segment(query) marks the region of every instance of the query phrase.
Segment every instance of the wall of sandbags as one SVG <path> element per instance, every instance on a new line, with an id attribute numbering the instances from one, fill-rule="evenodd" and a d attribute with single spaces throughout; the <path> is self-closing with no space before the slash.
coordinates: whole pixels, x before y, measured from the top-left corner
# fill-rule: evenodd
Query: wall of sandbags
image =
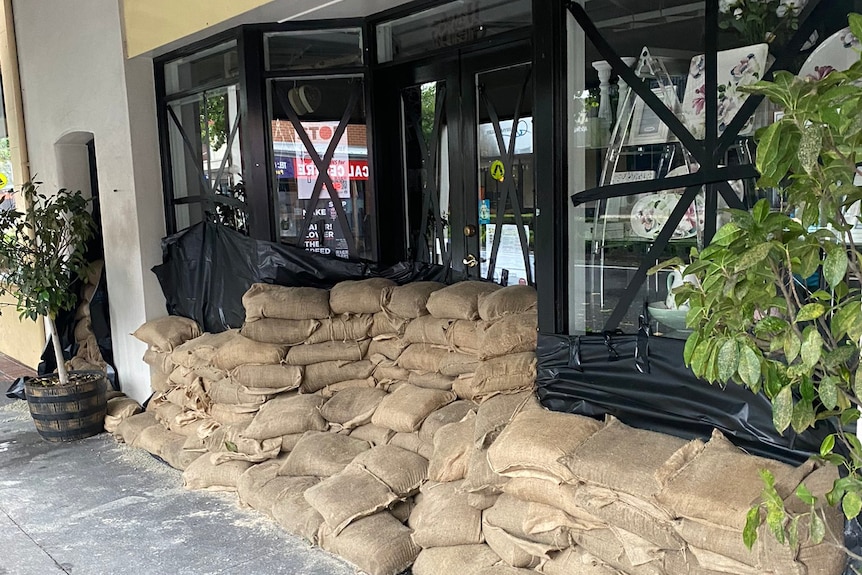
<path id="1" fill-rule="evenodd" d="M 745 514 L 761 493 L 760 468 L 771 469 L 790 510 L 807 514 L 791 496 L 801 480 L 820 495 L 832 487 L 833 468 L 794 467 L 743 453 L 717 432 L 708 443 L 634 429 L 610 417 L 606 422 L 542 409 L 535 397 L 536 294 L 532 287 L 465 282 L 449 286 L 426 281 L 397 287 L 386 279 L 338 283 L 332 290 L 254 284 L 242 299 L 247 317 L 242 329 L 203 335 L 194 321 L 172 316 L 144 324 L 134 335 L 149 344 L 144 360 L 152 366 L 153 395 L 145 412 L 111 420 L 117 439 L 146 450 L 181 470 L 187 488 L 234 491 L 241 502 L 270 516 L 287 531 L 339 555 L 371 575 L 398 574 L 412 565 L 414 575 L 465 573 L 628 574 L 837 574 L 843 571 L 844 553 L 826 544 L 779 545 L 764 530 L 752 553 L 741 543 Z M 820 507 L 833 538 L 843 541 L 840 511 Z"/>

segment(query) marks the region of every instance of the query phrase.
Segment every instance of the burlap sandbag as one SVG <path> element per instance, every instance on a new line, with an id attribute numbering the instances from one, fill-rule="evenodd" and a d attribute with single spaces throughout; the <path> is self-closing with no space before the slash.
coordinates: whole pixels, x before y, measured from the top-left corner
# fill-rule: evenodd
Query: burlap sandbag
<path id="1" fill-rule="evenodd" d="M 396 363 L 388 360 L 387 360 L 376 363 L 373 374 L 375 379 L 379 382 L 404 381 L 408 381 L 411 373 L 410 371 L 394 364 Z"/>
<path id="2" fill-rule="evenodd" d="M 185 367 L 194 369 L 210 364 L 213 356 L 220 347 L 234 338 L 238 332 L 234 329 L 218 333 L 204 333 L 199 337 L 187 341 L 173 350 L 170 355 L 172 361 L 176 364 Z"/>
<path id="3" fill-rule="evenodd" d="M 285 359 L 287 347 L 279 344 L 268 344 L 254 341 L 241 335 L 236 335 L 233 339 L 220 347 L 213 357 L 212 362 L 218 368 L 226 371 L 230 371 L 243 364 L 279 364 Z"/>
<path id="4" fill-rule="evenodd" d="M 490 282 L 472 281 L 463 281 L 431 293 L 426 306 L 432 316 L 443 319 L 459 319 L 474 320 L 479 319 L 479 297 L 503 289 L 498 285 Z"/>
<path id="5" fill-rule="evenodd" d="M 374 364 L 367 360 L 353 362 L 345 361 L 329 361 L 305 366 L 303 379 L 299 389 L 304 393 L 313 393 L 325 387 L 342 381 L 364 379 L 370 377 L 374 369 Z"/>
<path id="6" fill-rule="evenodd" d="M 387 444 L 402 448 L 420 455 L 426 459 L 430 460 L 433 455 L 433 443 L 424 441 L 419 437 L 418 433 L 410 433 L 398 432 L 393 435 Z"/>
<path id="7" fill-rule="evenodd" d="M 462 353 L 477 355 L 482 342 L 482 335 L 485 329 L 486 323 L 482 321 L 466 320 L 456 320 L 451 324 L 446 333 L 448 347 Z"/>
<path id="8" fill-rule="evenodd" d="M 486 449 L 476 449 L 471 442 L 469 447 L 467 465 L 464 481 L 463 488 L 467 493 L 484 494 L 492 495 L 501 493 L 505 485 L 512 479 L 493 472 L 488 461 Z"/>
<path id="9" fill-rule="evenodd" d="M 413 575 L 447 575 L 451 574 L 464 575 L 477 575 L 482 568 L 497 568 L 502 561 L 500 557 L 485 544 L 475 544 L 430 548 L 423 548 L 415 560 L 412 570 Z"/>
<path id="10" fill-rule="evenodd" d="M 398 498 L 389 487 L 362 467 L 351 464 L 342 471 L 325 479 L 305 492 L 305 497 L 309 504 L 320 513 L 332 533 L 337 535 L 353 521 L 373 514 L 385 509 Z"/>
<path id="11" fill-rule="evenodd" d="M 155 456 L 160 457 L 164 446 L 171 441 L 181 437 L 181 436 L 174 434 L 164 427 L 160 425 L 152 425 L 142 430 L 135 440 L 133 446 L 144 450 Z"/>
<path id="12" fill-rule="evenodd" d="M 188 468 L 189 465 L 200 457 L 205 453 L 187 450 L 183 447 L 188 438 L 176 435 L 172 440 L 163 445 L 160 457 L 169 465 L 175 469 L 183 471 Z"/>
<path id="13" fill-rule="evenodd" d="M 578 480 L 636 496 L 646 500 L 650 499 L 663 487 L 655 475 L 663 465 L 666 473 L 671 465 L 678 469 L 685 465 L 703 449 L 701 441 L 690 441 L 665 434 L 630 427 L 611 416 L 607 416 L 605 425 L 570 454 L 565 455 L 562 461 Z"/>
<path id="14" fill-rule="evenodd" d="M 131 416 L 142 412 L 143 408 L 137 401 L 131 398 L 123 396 L 110 399 L 107 402 L 107 409 L 104 424 L 105 430 L 110 433 L 114 433 L 122 421 Z"/>
<path id="15" fill-rule="evenodd" d="M 440 319 L 426 314 L 425 316 L 414 319 L 408 324 L 403 337 L 408 343 L 423 343 L 434 344 L 443 346 L 447 345 L 447 338 L 446 334 L 448 327 L 452 324 L 454 320 L 448 319 Z"/>
<path id="16" fill-rule="evenodd" d="M 439 368 L 440 373 L 447 376 L 457 377 L 466 374 L 470 374 L 476 372 L 482 362 L 475 355 L 456 352 L 450 352 L 441 360 Z"/>
<path id="17" fill-rule="evenodd" d="M 216 464 L 225 461 L 236 459 L 257 463 L 277 457 L 281 450 L 282 441 L 280 437 L 271 438 L 263 440 L 251 439 L 244 435 L 245 427 L 239 426 L 221 426 L 210 434 L 203 442 L 209 452 L 219 454 L 211 460 Z"/>
<path id="18" fill-rule="evenodd" d="M 399 432 L 412 432 L 417 430 L 424 419 L 432 412 L 455 400 L 455 395 L 447 391 L 420 388 L 409 384 L 404 384 L 382 400 L 372 417 L 372 423 Z"/>
<path id="19" fill-rule="evenodd" d="M 302 380 L 304 369 L 300 366 L 295 366 L 280 364 L 257 365 L 253 364 L 245 364 L 237 367 L 230 374 L 231 380 L 236 384 L 250 388 L 267 388 L 282 391 L 298 388 Z"/>
<path id="20" fill-rule="evenodd" d="M 145 343 L 154 350 L 161 352 L 171 352 L 174 348 L 187 341 L 201 335 L 200 327 L 194 320 L 180 316 L 169 316 L 149 321 L 140 326 L 132 335 Z"/>
<path id="21" fill-rule="evenodd" d="M 281 437 L 281 450 L 282 454 L 286 454 L 293 450 L 297 444 L 304 434 L 304 432 L 300 433 L 288 434 Z"/>
<path id="22" fill-rule="evenodd" d="M 519 538 L 547 545 L 557 549 L 563 549 L 570 545 L 571 530 L 582 530 L 585 526 L 581 520 L 570 516 L 556 507 L 533 502 L 520 500 L 503 492 L 496 500 L 493 506 L 484 511 L 483 519 L 489 524 L 502 529 Z"/>
<path id="23" fill-rule="evenodd" d="M 666 575 L 664 568 L 664 553 L 654 545 L 621 528 L 616 527 L 612 529 L 598 529 L 582 532 L 577 532 L 572 534 L 574 541 L 589 553 L 613 567 L 631 575 Z"/>
<path id="24" fill-rule="evenodd" d="M 143 355 L 142 360 L 154 369 L 164 373 L 167 377 L 176 367 L 176 366 L 171 359 L 171 352 L 166 352 L 158 351 L 152 348 L 148 348 Z"/>
<path id="25" fill-rule="evenodd" d="M 535 287 L 523 285 L 511 285 L 490 293 L 480 295 L 478 310 L 481 319 L 487 321 L 494 321 L 508 315 L 534 311 L 537 309 L 537 293 Z"/>
<path id="26" fill-rule="evenodd" d="M 383 309 L 403 318 L 416 318 L 429 314 L 426 305 L 430 294 L 446 286 L 442 283 L 430 281 L 421 281 L 413 282 L 400 286 L 386 288 L 383 293 Z"/>
<path id="27" fill-rule="evenodd" d="M 461 421 L 445 425 L 438 430 L 434 436 L 434 454 L 429 463 L 428 475 L 429 481 L 442 482 L 457 481 L 465 478 L 469 460 L 473 450 L 473 433 L 476 415 L 470 411 Z"/>
<path id="28" fill-rule="evenodd" d="M 619 575 L 618 571 L 608 566 L 600 560 L 579 547 L 571 547 L 554 554 L 537 570 L 544 575 Z"/>
<path id="29" fill-rule="evenodd" d="M 241 426 L 246 427 L 251 424 L 258 412 L 260 405 L 234 404 L 229 404 L 213 403 L 210 407 L 209 415 L 219 424 L 229 426 Z"/>
<path id="30" fill-rule="evenodd" d="M 816 573 L 818 569 L 825 573 L 842 573 L 847 559 L 843 549 L 845 544 L 843 528 L 845 521 L 841 508 L 829 506 L 825 495 L 833 488 L 834 483 L 838 478 L 838 469 L 830 464 L 825 464 L 804 478 L 803 482 L 808 490 L 817 498 L 816 511 L 823 519 L 826 526 L 826 537 L 822 543 L 815 545 L 806 537 L 802 537 L 797 560 L 807 567 L 809 574 Z M 794 494 L 785 499 L 785 507 L 789 514 L 800 515 L 810 512 L 810 508 Z M 810 525 L 810 518 L 802 517 L 800 524 L 802 533 L 807 533 Z M 768 557 L 760 563 L 767 564 Z"/>
<path id="31" fill-rule="evenodd" d="M 301 438 L 285 460 L 279 471 L 279 475 L 328 477 L 340 472 L 360 453 L 370 449 L 370 445 L 364 441 L 345 435 L 319 431 L 308 431 Z"/>
<path id="32" fill-rule="evenodd" d="M 449 355 L 449 351 L 442 347 L 429 344 L 414 343 L 404 350 L 398 358 L 397 363 L 402 368 L 415 371 L 424 372 L 440 372 L 440 367 L 444 359 Z"/>
<path id="33" fill-rule="evenodd" d="M 159 369 L 152 369 L 150 377 L 150 387 L 152 392 L 164 392 L 169 390 L 172 385 L 169 379 L 169 373 L 164 372 Z"/>
<path id="34" fill-rule="evenodd" d="M 417 496 L 416 505 L 407 524 L 414 529 L 413 541 L 422 548 L 477 544 L 483 542 L 481 527 L 481 512 L 468 504 L 466 494 L 460 489 L 462 481 L 444 483 L 426 482 L 421 488 L 421 497 Z"/>
<path id="35" fill-rule="evenodd" d="M 383 511 L 360 519 L 350 524 L 339 534 L 334 534 L 325 523 L 320 528 L 320 545 L 325 549 L 336 554 L 357 566 L 360 570 L 371 575 L 396 575 L 406 569 L 414 562 L 420 550 L 410 538 L 410 530 L 388 512 Z"/>
<path id="36" fill-rule="evenodd" d="M 415 502 L 413 497 L 409 497 L 405 499 L 396 501 L 391 504 L 388 510 L 391 514 L 403 524 L 407 523 L 410 514 L 415 506 Z"/>
<path id="37" fill-rule="evenodd" d="M 241 386 L 236 383 L 234 379 L 228 377 L 211 383 L 206 388 L 212 403 L 243 405 L 261 405 L 272 398 L 264 394 L 249 393 Z"/>
<path id="38" fill-rule="evenodd" d="M 156 418 L 156 414 L 150 410 L 128 417 L 121 422 L 114 433 L 114 437 L 118 440 L 134 446 L 135 441 L 142 431 L 148 427 L 155 425 L 160 425 Z"/>
<path id="39" fill-rule="evenodd" d="M 193 369 L 181 366 L 177 366 L 169 375 L 169 380 L 174 386 L 185 387 L 191 385 L 198 377 Z"/>
<path id="40" fill-rule="evenodd" d="M 481 332 L 479 349 L 477 354 L 480 359 L 486 359 L 524 352 L 536 352 L 538 338 L 537 314 L 531 312 L 521 314 L 510 315 L 488 324 L 486 328 Z"/>
<path id="41" fill-rule="evenodd" d="M 451 376 L 448 376 L 433 372 L 409 372 L 407 382 L 418 387 L 422 387 L 430 389 L 437 389 L 451 391 L 455 378 Z"/>
<path id="42" fill-rule="evenodd" d="M 252 285 L 242 297 L 242 303 L 246 313 L 246 321 L 251 322 L 265 318 L 271 318 L 301 320 L 312 320 L 325 318 L 330 316 L 329 301 L 329 292 L 324 289 L 308 287 L 288 287 L 257 283 Z"/>
<path id="43" fill-rule="evenodd" d="M 382 293 L 385 288 L 396 286 L 394 281 L 384 278 L 370 278 L 363 280 L 351 280 L 339 282 L 330 291 L 330 308 L 334 314 L 372 314 L 382 311 Z"/>
<path id="44" fill-rule="evenodd" d="M 498 527 L 483 522 L 483 534 L 486 544 L 500 556 L 507 565 L 514 567 L 532 569 L 540 565 L 543 561 L 548 559 L 551 552 L 555 551 L 552 546 L 542 544 L 519 538 Z"/>
<path id="45" fill-rule="evenodd" d="M 369 357 L 378 354 L 382 355 L 391 360 L 396 360 L 409 344 L 404 338 L 396 336 L 386 335 L 379 336 L 372 340 L 369 346 L 367 353 Z"/>
<path id="46" fill-rule="evenodd" d="M 218 454 L 208 454 L 198 458 L 192 463 L 187 468 L 183 473 L 183 486 L 188 489 L 201 489 L 213 491 L 236 491 L 236 486 L 242 473 L 253 464 L 249 462 L 237 460 L 214 464 L 212 458 Z"/>
<path id="47" fill-rule="evenodd" d="M 385 484 L 399 497 L 405 497 L 415 492 L 428 477 L 428 460 L 416 453 L 393 445 L 382 445 L 363 452 L 356 456 L 351 464 L 363 468 Z"/>
<path id="48" fill-rule="evenodd" d="M 532 389 L 535 384 L 537 365 L 537 360 L 535 352 L 526 352 L 494 358 L 479 362 L 475 370 L 475 376 L 472 383 L 473 388 L 477 395 L 484 395 L 488 393 Z"/>
<path id="49" fill-rule="evenodd" d="M 305 539 L 315 545 L 318 540 L 317 536 L 319 529 L 323 522 L 323 518 L 306 500 L 304 496 L 305 491 L 319 482 L 319 478 L 313 477 L 282 477 L 286 480 L 282 485 L 284 486 L 282 490 L 274 499 L 271 509 L 272 516 L 279 525 L 287 532 Z"/>
<path id="50" fill-rule="evenodd" d="M 602 426 L 599 422 L 587 417 L 571 414 L 541 410 L 526 410 L 515 416 L 511 422 L 491 446 L 488 454 L 491 467 L 496 473 L 512 477 L 531 477 L 560 482 L 575 480 L 574 476 L 569 469 L 558 461 L 562 455 L 572 452 Z"/>
<path id="51" fill-rule="evenodd" d="M 354 380 L 347 380 L 329 385 L 321 389 L 318 393 L 328 399 L 333 397 L 338 393 L 348 389 L 365 388 L 365 389 L 377 387 L 377 381 L 372 377 Z"/>
<path id="52" fill-rule="evenodd" d="M 306 339 L 305 343 L 312 344 L 330 341 L 359 341 L 368 339 L 370 330 L 373 323 L 373 314 L 358 314 L 356 315 L 343 315 L 321 320 L 319 328 Z"/>
<path id="53" fill-rule="evenodd" d="M 606 523 L 601 519 L 588 513 L 580 503 L 578 497 L 579 485 L 553 482 L 548 480 L 522 477 L 509 478 L 501 487 L 502 491 L 515 500 L 519 501 L 537 503 L 561 510 L 581 522 L 580 529 L 587 529 L 607 527 Z"/>
<path id="54" fill-rule="evenodd" d="M 528 391 L 511 394 L 503 394 L 492 397 L 483 402 L 478 406 L 474 432 L 474 443 L 477 448 L 486 448 L 494 442 L 502 430 L 508 425 L 512 418 L 523 410 L 541 408 L 533 392 Z"/>
<path id="55" fill-rule="evenodd" d="M 297 320 L 273 318 L 264 318 L 245 322 L 241 329 L 240 333 L 245 337 L 259 342 L 286 345 L 293 345 L 305 342 L 321 326 L 321 321 L 316 319 Z"/>
<path id="56" fill-rule="evenodd" d="M 369 335 L 372 339 L 381 336 L 402 336 L 411 319 L 396 316 L 385 310 L 374 314 L 372 325 Z"/>
<path id="57" fill-rule="evenodd" d="M 320 414 L 318 408 L 325 402 L 325 398 L 317 395 L 295 394 L 288 393 L 278 396 L 264 404 L 260 409 L 244 433 L 247 437 L 260 440 L 312 430 L 323 430 L 327 429 L 327 423 Z"/>
<path id="58" fill-rule="evenodd" d="M 813 461 L 794 467 L 777 461 L 747 454 L 735 446 L 715 429 L 710 440 L 703 449 L 681 468 L 674 468 L 675 473 L 666 474 L 668 478 L 660 491 L 655 496 L 658 502 L 671 510 L 676 517 L 695 518 L 715 524 L 742 530 L 745 524 L 747 511 L 755 504 L 760 502 L 763 486 L 760 471 L 767 468 L 775 477 L 775 488 L 782 498 L 794 492 L 799 483 L 813 468 Z"/>
<path id="59" fill-rule="evenodd" d="M 419 432 L 419 436 L 423 441 L 433 442 L 436 432 L 445 425 L 461 421 L 470 412 L 476 412 L 477 406 L 473 401 L 459 400 L 438 409 L 431 413 L 423 422 Z"/>
<path id="60" fill-rule="evenodd" d="M 371 423 L 354 428 L 350 433 L 350 436 L 367 442 L 374 446 L 386 445 L 395 434 L 393 430 L 375 425 Z"/>
<path id="61" fill-rule="evenodd" d="M 290 348 L 286 357 L 286 362 L 291 365 L 307 365 L 330 361 L 358 361 L 364 359 L 369 346 L 369 340 L 361 341 L 329 341 L 321 343 L 297 345 Z"/>
<path id="62" fill-rule="evenodd" d="M 372 415 L 380 403 L 387 395 L 384 390 L 373 388 L 350 388 L 336 393 L 320 408 L 321 416 L 332 424 L 338 424 L 341 429 L 351 429 L 371 422 Z"/>
<path id="63" fill-rule="evenodd" d="M 237 494 L 240 504 L 250 507 L 272 518 L 272 508 L 281 492 L 288 488 L 293 488 L 295 483 L 292 477 L 284 477 L 276 475 L 280 465 L 279 461 L 272 460 L 254 465 L 246 470 L 240 477 L 237 483 Z"/>

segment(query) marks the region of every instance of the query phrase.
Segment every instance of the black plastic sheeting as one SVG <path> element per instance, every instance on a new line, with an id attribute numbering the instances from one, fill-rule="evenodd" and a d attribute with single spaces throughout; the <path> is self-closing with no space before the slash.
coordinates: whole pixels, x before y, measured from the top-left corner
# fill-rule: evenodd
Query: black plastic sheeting
<path id="1" fill-rule="evenodd" d="M 390 267 L 363 260 L 348 260 L 309 252 L 297 247 L 253 239 L 220 225 L 204 222 L 162 240 L 163 263 L 153 268 L 166 298 L 168 313 L 195 319 L 205 331 L 214 333 L 241 326 L 244 320 L 242 296 L 253 283 L 330 288 L 340 281 L 382 277 L 391 279 L 399 284 L 417 281 L 438 281 L 449 284 L 465 278 L 442 266 L 422 263 L 399 263 Z"/>
<path id="2" fill-rule="evenodd" d="M 683 363 L 684 340 L 623 334 L 573 336 L 540 334 L 538 342 L 538 394 L 542 404 L 549 409 L 596 417 L 610 414 L 629 425 L 689 439 L 696 438 L 708 439 L 714 427 L 719 429 L 735 444 L 748 452 L 798 465 L 817 452 L 823 438 L 835 429 L 827 422 L 820 422 L 816 428 L 798 435 L 789 428 L 782 436 L 773 428 L 771 403 L 764 394 L 755 394 L 742 386 L 731 384 L 723 387 L 700 380 Z"/>

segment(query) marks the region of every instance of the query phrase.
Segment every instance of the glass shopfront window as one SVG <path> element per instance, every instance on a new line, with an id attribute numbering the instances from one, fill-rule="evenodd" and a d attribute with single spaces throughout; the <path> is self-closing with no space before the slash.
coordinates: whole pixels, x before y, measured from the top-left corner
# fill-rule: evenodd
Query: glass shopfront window
<path id="1" fill-rule="evenodd" d="M 361 66 L 364 62 L 361 29 L 357 28 L 319 30 L 264 33 L 264 49 L 265 69 L 286 71 L 307 70 L 315 70 Z"/>

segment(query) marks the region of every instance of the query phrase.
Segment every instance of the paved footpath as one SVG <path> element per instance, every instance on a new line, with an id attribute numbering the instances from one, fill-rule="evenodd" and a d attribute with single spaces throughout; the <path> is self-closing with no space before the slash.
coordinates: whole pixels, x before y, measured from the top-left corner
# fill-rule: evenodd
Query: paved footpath
<path id="1" fill-rule="evenodd" d="M 24 401 L 5 399 L 6 384 L 0 391 L 0 575 L 199 575 L 210 574 L 277 575 L 347 575 L 356 572 L 347 563 L 284 532 L 278 525 L 257 511 L 240 508 L 235 495 L 182 489 L 181 474 L 142 451 L 118 444 L 108 433 L 71 443 L 46 443 L 38 436 Z"/>

